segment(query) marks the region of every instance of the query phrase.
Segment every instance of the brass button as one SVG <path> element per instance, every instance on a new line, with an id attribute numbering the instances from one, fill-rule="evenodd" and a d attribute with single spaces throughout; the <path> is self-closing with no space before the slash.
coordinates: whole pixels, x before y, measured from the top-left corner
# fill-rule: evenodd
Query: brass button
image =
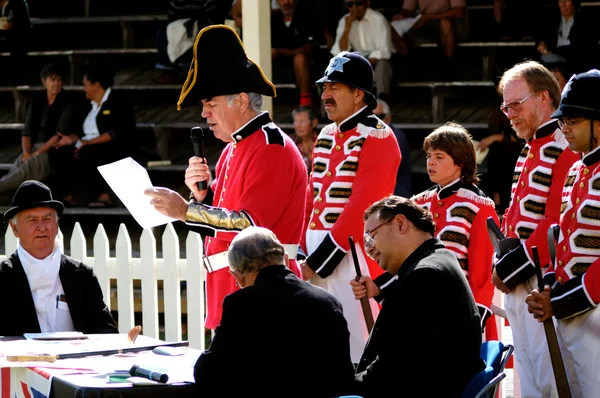
<path id="1" fill-rule="evenodd" d="M 310 228 L 313 229 L 316 227 L 316 223 L 312 222 L 310 224 Z"/>
<path id="2" fill-rule="evenodd" d="M 318 202 L 322 202 L 324 200 L 320 197 L 318 197 L 317 200 Z"/>
<path id="3" fill-rule="evenodd" d="M 521 187 L 525 187 L 525 184 L 522 180 L 521 185 Z"/>
<path id="4" fill-rule="evenodd" d="M 581 200 L 579 199 L 581 198 L 577 198 L 576 200 L 576 204 L 579 204 Z"/>
<path id="5" fill-rule="evenodd" d="M 443 204 L 442 200 L 441 202 L 440 200 L 438 203 L 438 207 L 439 205 L 441 207 Z"/>
<path id="6" fill-rule="evenodd" d="M 572 232 L 569 228 L 567 232 L 568 234 L 569 236 Z"/>
<path id="7" fill-rule="evenodd" d="M 435 219 L 439 218 L 439 214 L 437 213 L 435 213 L 434 216 L 434 218 L 437 218 Z"/>
<path id="8" fill-rule="evenodd" d="M 338 151 L 341 150 L 341 146 L 340 145 L 336 145 L 335 149 Z"/>
<path id="9" fill-rule="evenodd" d="M 234 144 L 233 147 L 235 150 L 237 148 L 237 144 Z"/>
<path id="10" fill-rule="evenodd" d="M 562 277 L 558 277 L 558 282 L 561 283 L 563 282 L 563 278 Z"/>
<path id="11" fill-rule="evenodd" d="M 579 186 L 581 187 L 579 188 L 584 188 L 585 185 L 584 182 L 581 182 Z"/>
<path id="12" fill-rule="evenodd" d="M 223 186 L 222 192 L 225 192 L 226 190 L 225 186 L 224 188 Z"/>
<path id="13" fill-rule="evenodd" d="M 516 201 L 517 199 L 517 202 L 520 202 L 521 198 L 520 200 L 520 197 L 517 197 Z"/>
<path id="14" fill-rule="evenodd" d="M 319 209 L 315 209 L 314 213 L 317 214 L 321 213 L 320 212 L 320 210 Z"/>
<path id="15" fill-rule="evenodd" d="M 344 138 L 344 134 L 340 133 L 339 136 L 340 139 L 343 139 Z"/>
<path id="16" fill-rule="evenodd" d="M 558 262 L 560 266 L 563 266 L 564 262 L 563 264 L 563 261 L 559 260 L 559 262 Z"/>
<path id="17" fill-rule="evenodd" d="M 525 166 L 524 170 L 527 174 L 528 171 L 528 168 L 526 167 Z"/>
<path id="18" fill-rule="evenodd" d="M 326 175 L 329 177 L 332 175 L 331 171 L 327 171 Z"/>
<path id="19" fill-rule="evenodd" d="M 575 217 L 575 213 L 573 211 L 572 215 L 572 219 L 576 218 Z"/>
<path id="20" fill-rule="evenodd" d="M 230 168 L 230 166 L 227 166 L 227 170 L 231 169 Z"/>
<path id="21" fill-rule="evenodd" d="M 228 179 L 228 177 L 229 176 L 225 175 L 225 179 Z"/>
<path id="22" fill-rule="evenodd" d="M 590 170 L 587 168 L 584 169 L 584 174 L 587 175 L 590 173 Z"/>
<path id="23" fill-rule="evenodd" d="M 566 246 L 563 246 L 563 252 L 566 252 L 567 248 Z"/>
<path id="24" fill-rule="evenodd" d="M 534 154 L 532 153 L 530 153 L 528 157 L 531 159 L 535 158 L 534 157 Z"/>
<path id="25" fill-rule="evenodd" d="M 513 231 L 513 227 L 511 226 L 509 226 L 509 231 L 513 232 L 511 231 Z"/>

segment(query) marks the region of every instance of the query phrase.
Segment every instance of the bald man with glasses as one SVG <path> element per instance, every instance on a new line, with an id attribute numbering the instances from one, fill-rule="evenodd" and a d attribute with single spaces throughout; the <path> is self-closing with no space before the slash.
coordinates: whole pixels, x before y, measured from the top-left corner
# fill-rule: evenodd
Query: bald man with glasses
<path id="1" fill-rule="evenodd" d="M 569 168 L 578 160 L 578 156 L 567 147 L 568 143 L 559 126 L 559 122 L 551 116 L 560 103 L 560 90 L 554 75 L 546 68 L 533 60 L 516 65 L 504 73 L 498 88 L 504 99 L 500 109 L 505 113 L 518 137 L 527 141 L 517 161 L 514 174 L 510 205 L 503 218 L 502 229 L 511 249 L 504 253 L 497 253 L 497 262 L 492 277 L 493 284 L 506 295 L 504 300 L 507 317 L 512 328 L 515 351 L 516 369 L 519 375 L 522 397 L 557 397 L 557 392 L 543 326 L 529 315 L 525 299 L 537 285 L 531 247 L 538 246 L 541 267 L 546 267 L 550 261 L 547 239 L 547 233 L 550 226 L 558 222 L 561 209 L 562 190 Z"/>

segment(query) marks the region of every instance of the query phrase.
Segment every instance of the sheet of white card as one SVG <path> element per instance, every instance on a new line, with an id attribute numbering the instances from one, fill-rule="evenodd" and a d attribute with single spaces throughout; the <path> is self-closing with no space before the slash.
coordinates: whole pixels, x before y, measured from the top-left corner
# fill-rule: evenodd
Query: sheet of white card
<path id="1" fill-rule="evenodd" d="M 110 187 L 119 198 L 142 228 L 150 228 L 168 223 L 177 220 L 163 215 L 150 204 L 151 198 L 143 193 L 145 190 L 153 188 L 152 184 L 146 169 L 130 157 L 117 161 L 97 168 Z"/>

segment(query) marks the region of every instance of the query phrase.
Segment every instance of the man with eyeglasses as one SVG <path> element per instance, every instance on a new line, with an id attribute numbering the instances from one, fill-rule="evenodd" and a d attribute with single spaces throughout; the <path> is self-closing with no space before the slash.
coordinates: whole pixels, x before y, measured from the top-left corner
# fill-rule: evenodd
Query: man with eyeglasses
<path id="1" fill-rule="evenodd" d="M 568 170 L 579 157 L 567 148 L 567 142 L 557 120 L 551 117 L 560 102 L 560 93 L 557 81 L 549 70 L 537 62 L 527 61 L 516 65 L 504 73 L 498 87 L 504 101 L 500 108 L 507 116 L 518 137 L 526 140 L 526 144 L 517 161 L 514 174 L 510 205 L 502 219 L 502 230 L 509 242 L 504 243 L 511 249 L 496 254 L 497 260 L 491 280 L 497 288 L 506 294 L 504 299 L 506 314 L 512 328 L 515 351 L 516 369 L 519 375 L 522 396 L 531 397 L 557 397 L 557 392 L 543 326 L 528 314 L 525 298 L 537 284 L 533 262 L 532 247 L 537 246 L 542 267 L 549 265 L 549 252 L 547 242 L 547 232 L 550 226 L 558 222 L 560 214 L 562 189 Z"/>
<path id="2" fill-rule="evenodd" d="M 356 380 L 357 394 L 367 397 L 390 397 L 390 383 L 393 383 L 394 396 L 413 397 L 417 390 L 420 397 L 459 397 L 472 377 L 485 367 L 480 357 L 481 333 L 479 312 L 470 289 L 456 257 L 442 242 L 434 237 L 435 224 L 431 213 L 410 200 L 396 196 L 389 196 L 369 206 L 364 215 L 365 249 L 370 257 L 376 260 L 381 268 L 393 276 L 394 283 L 387 289 L 381 310 L 357 368 Z M 432 367 L 441 370 L 432 377 Z M 366 288 L 374 289 L 375 285 L 371 282 Z M 363 277 L 360 282 L 368 282 L 368 278 Z M 368 292 L 364 288 L 362 297 Z"/>
<path id="3" fill-rule="evenodd" d="M 369 60 L 373 67 L 376 90 L 378 96 L 385 97 L 389 95 L 392 80 L 393 70 L 391 60 L 392 48 L 391 33 L 389 23 L 383 14 L 370 8 L 370 0 L 346 0 L 349 13 L 340 19 L 337 29 L 335 41 L 330 53 L 335 56 L 344 51 L 356 51 Z"/>
<path id="4" fill-rule="evenodd" d="M 600 246 L 598 242 L 600 235 L 600 219 L 597 215 L 600 201 L 600 191 L 597 184 L 600 179 L 600 153 L 598 149 L 600 137 L 600 100 L 597 94 L 600 89 L 600 71 L 594 70 L 573 76 L 567 84 L 558 110 L 552 115 L 558 119 L 570 149 L 583 157 L 570 168 L 562 193 L 563 203 L 560 219 L 560 234 L 558 238 L 556 261 L 544 277 L 545 287 L 543 294 L 534 289 L 527 298 L 528 310 L 539 323 L 552 316 L 557 317 L 557 331 L 565 363 L 574 361 L 576 378 L 568 379 L 572 395 L 585 398 L 598 396 L 600 389 L 600 379 L 598 375 L 600 352 L 600 309 L 596 308 L 600 301 Z"/>

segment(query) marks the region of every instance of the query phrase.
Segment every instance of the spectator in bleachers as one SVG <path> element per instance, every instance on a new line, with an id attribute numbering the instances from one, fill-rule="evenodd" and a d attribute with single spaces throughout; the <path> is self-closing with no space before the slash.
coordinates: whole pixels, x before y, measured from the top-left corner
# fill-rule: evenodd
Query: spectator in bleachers
<path id="1" fill-rule="evenodd" d="M 312 100 L 310 70 L 310 58 L 312 51 L 312 42 L 314 38 L 313 26 L 315 17 L 309 9 L 296 7 L 296 0 L 277 0 L 280 9 L 272 11 L 271 18 L 271 39 L 273 70 L 293 70 L 296 83 L 300 91 L 299 106 L 312 106 Z"/>
<path id="2" fill-rule="evenodd" d="M 318 135 L 317 127 L 318 123 L 318 119 L 316 114 L 312 109 L 300 106 L 294 109 L 292 115 L 294 124 L 295 142 L 307 166 L 309 173 L 312 166 L 312 158 L 314 143 Z"/>
<path id="3" fill-rule="evenodd" d="M 423 38 L 428 41 L 439 42 L 448 65 L 444 65 L 444 69 L 448 76 L 452 74 L 453 59 L 455 52 L 457 41 L 467 40 L 469 32 L 466 5 L 466 0 L 405 0 L 401 12 L 394 16 L 392 20 L 397 20 L 409 17 L 418 19 L 412 27 L 408 35 L 409 41 L 413 41 Z"/>
<path id="4" fill-rule="evenodd" d="M 21 140 L 23 152 L 8 173 L 0 179 L 0 193 L 15 191 L 25 180 L 36 180 L 41 181 L 53 175 L 59 167 L 57 163 L 61 157 L 53 147 L 59 140 L 59 133 L 67 133 L 72 132 L 74 127 L 75 115 L 72 95 L 62 88 L 64 73 L 63 68 L 57 64 L 48 64 L 41 70 L 41 80 L 46 90 L 37 93 L 27 110 L 24 128 Z"/>
<path id="5" fill-rule="evenodd" d="M 110 189 L 96 167 L 130 156 L 137 157 L 139 148 L 134 110 L 127 99 L 122 93 L 112 90 L 115 74 L 111 67 L 101 64 L 96 64 L 88 67 L 83 79 L 83 86 L 86 97 L 89 101 L 81 107 L 80 116 L 82 135 L 80 139 L 74 134 L 62 136 L 57 146 L 74 144 L 73 158 L 71 162 L 62 162 L 73 177 L 67 180 L 64 187 L 66 196 L 63 201 L 67 205 L 74 205 L 85 197 L 90 196 L 96 199 L 88 203 L 89 208 L 101 208 L 114 206 L 110 194 Z"/>
<path id="6" fill-rule="evenodd" d="M 226 1 L 214 0 L 170 0 L 168 15 L 169 21 L 167 25 L 159 28 L 156 35 L 157 49 L 156 69 L 165 72 L 156 79 L 156 83 L 167 84 L 181 83 L 187 73 L 190 62 L 193 43 L 197 33 L 203 28 L 210 25 L 223 23 L 228 15 L 230 6 Z"/>
<path id="7" fill-rule="evenodd" d="M 10 52 L 11 56 L 9 60 L 10 64 L 8 72 L 12 77 L 12 84 L 16 85 L 24 83 L 26 67 L 26 58 L 33 36 L 33 31 L 29 13 L 28 5 L 26 0 L 0 0 L 0 52 Z"/>
<path id="8" fill-rule="evenodd" d="M 383 99 L 377 99 L 377 107 L 372 111 L 375 115 L 391 128 L 395 135 L 400 149 L 402 161 L 398 170 L 394 192 L 394 195 L 409 198 L 412 196 L 412 165 L 408 143 L 406 135 L 402 130 L 395 127 L 391 124 L 392 116 L 389 105 Z"/>
<path id="9" fill-rule="evenodd" d="M 579 0 L 558 0 L 558 5 L 560 13 L 555 13 L 549 22 L 545 24 L 536 41 L 536 46 L 537 50 L 540 54 L 542 62 L 548 62 L 552 55 L 558 54 L 568 61 L 574 68 L 576 72 L 585 69 L 586 71 L 590 61 L 590 55 L 597 51 L 598 43 L 598 36 L 595 32 L 593 22 L 586 17 L 581 11 L 581 6 Z"/>
<path id="10" fill-rule="evenodd" d="M 548 69 L 549 69 L 557 80 L 561 93 L 564 88 L 566 84 L 568 79 L 573 75 L 573 64 L 568 63 L 562 56 L 555 54 L 550 54 L 550 56 L 546 57 L 546 61 L 541 63 Z"/>
<path id="11" fill-rule="evenodd" d="M 374 77 L 377 96 L 386 99 L 389 95 L 393 71 L 390 58 L 392 54 L 392 45 L 390 27 L 389 23 L 383 14 L 370 8 L 370 0 L 347 0 L 346 4 L 349 12 L 340 20 L 337 28 L 335 42 L 330 52 L 334 57 L 343 51 L 356 51 L 369 60 L 374 70 Z"/>

